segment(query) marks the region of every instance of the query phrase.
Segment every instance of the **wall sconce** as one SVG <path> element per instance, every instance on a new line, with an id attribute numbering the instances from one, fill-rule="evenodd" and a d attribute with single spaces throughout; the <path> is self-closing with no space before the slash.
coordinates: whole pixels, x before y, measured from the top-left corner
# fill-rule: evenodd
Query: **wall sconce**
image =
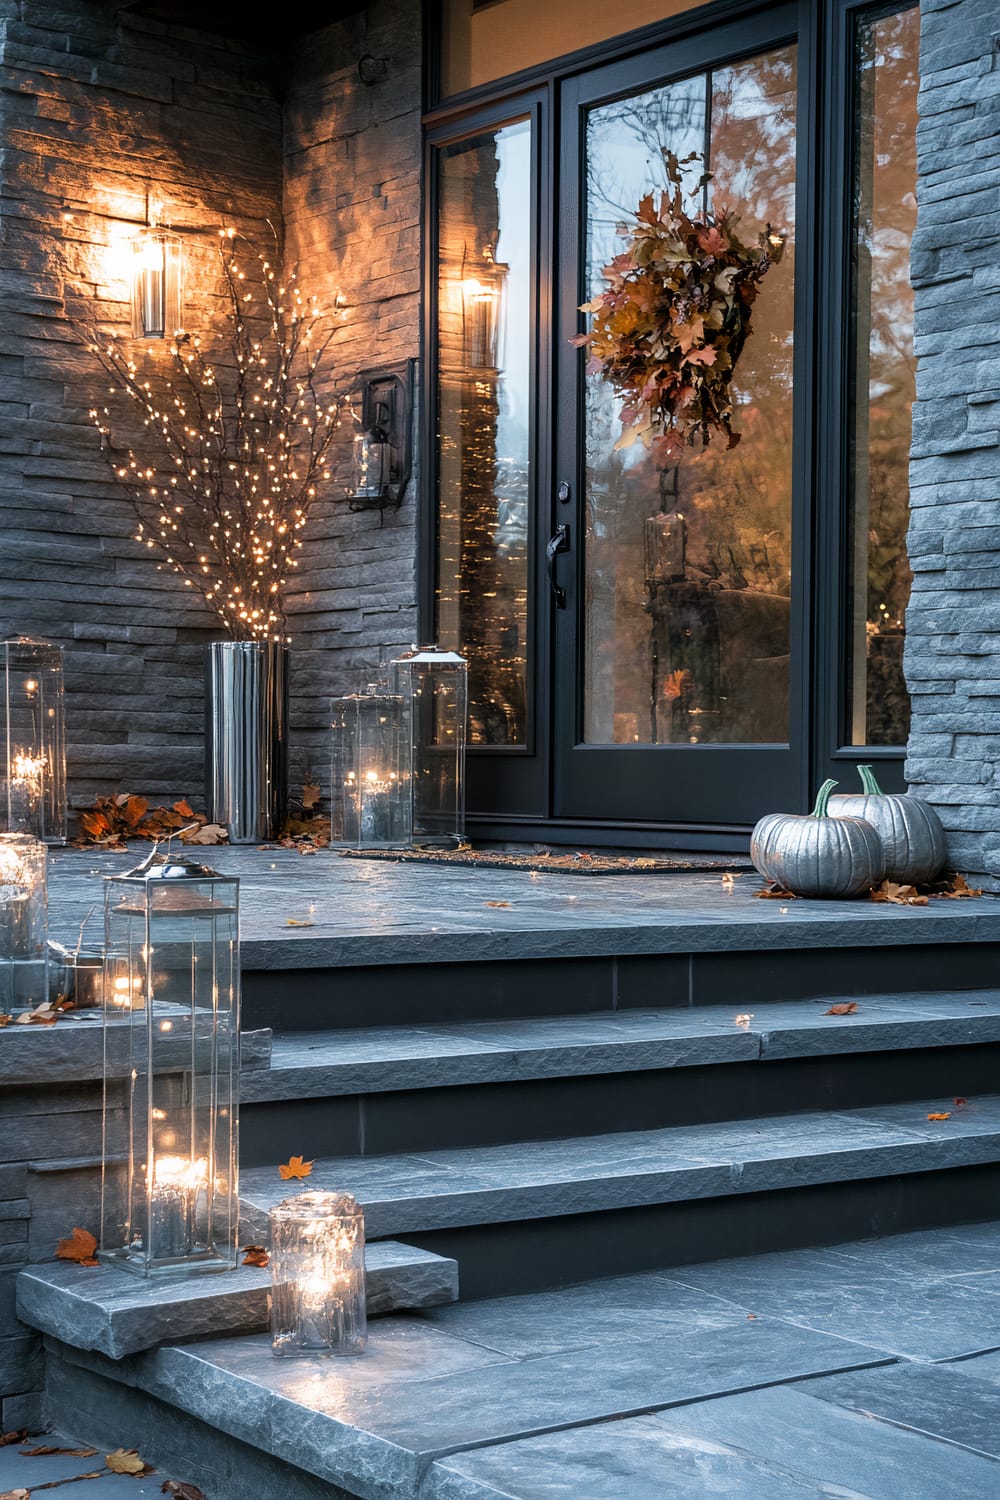
<path id="1" fill-rule="evenodd" d="M 360 372 L 358 379 L 362 390 L 361 432 L 354 439 L 354 481 L 350 497 L 350 508 L 356 511 L 400 505 L 411 471 L 411 425 L 413 361 L 407 360 L 401 364 L 376 371 Z"/>
<path id="2" fill-rule="evenodd" d="M 170 337 L 182 329 L 183 264 L 181 238 L 154 224 L 146 227 L 133 243 L 132 290 L 132 337 L 143 339 L 158 339 Z"/>
<path id="3" fill-rule="evenodd" d="M 504 294 L 509 267 L 494 260 L 491 248 L 485 247 L 483 253 L 483 261 L 474 276 L 464 278 L 462 282 L 463 332 L 465 363 L 469 369 L 498 369 L 501 357 Z"/>

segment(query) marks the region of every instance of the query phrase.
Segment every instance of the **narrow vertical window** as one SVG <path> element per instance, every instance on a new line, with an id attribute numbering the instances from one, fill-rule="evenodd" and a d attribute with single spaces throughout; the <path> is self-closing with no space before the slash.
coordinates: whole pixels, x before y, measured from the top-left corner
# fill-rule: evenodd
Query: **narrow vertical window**
<path id="1" fill-rule="evenodd" d="M 913 295 L 909 279 L 910 244 L 916 223 L 916 134 L 919 73 L 919 7 L 865 17 L 856 28 L 852 264 L 852 308 L 853 358 L 850 483 L 850 623 L 849 723 L 851 744 L 898 745 L 905 743 L 909 725 L 909 702 L 903 671 L 904 620 L 911 580 L 906 551 L 909 504 L 908 468 L 915 381 L 913 338 Z"/>
<path id="2" fill-rule="evenodd" d="M 530 366 L 531 121 L 521 120 L 442 148 L 439 154 L 437 468 L 437 638 L 440 645 L 460 651 L 469 661 L 469 743 L 483 746 L 524 745 L 527 735 Z"/>

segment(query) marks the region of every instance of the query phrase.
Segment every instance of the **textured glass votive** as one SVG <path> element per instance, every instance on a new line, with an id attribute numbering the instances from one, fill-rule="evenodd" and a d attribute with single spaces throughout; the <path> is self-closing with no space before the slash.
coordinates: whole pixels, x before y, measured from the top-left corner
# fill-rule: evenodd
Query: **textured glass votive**
<path id="1" fill-rule="evenodd" d="M 366 1304 L 363 1213 L 352 1195 L 319 1191 L 300 1194 L 277 1205 L 270 1213 L 272 1286 L 271 1321 L 273 1355 L 278 1357 L 351 1355 L 363 1353 L 366 1343 Z"/>
<path id="2" fill-rule="evenodd" d="M 33 1008 L 48 999 L 46 847 L 42 842 L 24 834 L 0 834 L 0 1013 L 9 1013 L 16 1009 Z"/>

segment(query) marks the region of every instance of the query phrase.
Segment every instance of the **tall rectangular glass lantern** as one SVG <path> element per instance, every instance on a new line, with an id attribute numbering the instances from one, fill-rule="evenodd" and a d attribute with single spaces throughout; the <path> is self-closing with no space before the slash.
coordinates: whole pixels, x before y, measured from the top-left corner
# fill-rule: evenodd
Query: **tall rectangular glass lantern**
<path id="1" fill-rule="evenodd" d="M 332 745 L 331 766 L 331 844 L 357 848 L 401 847 L 409 844 L 411 823 L 408 701 L 398 694 L 371 688 L 365 692 L 331 700 Z"/>
<path id="2" fill-rule="evenodd" d="M 102 1178 L 101 1259 L 145 1276 L 228 1270 L 238 1263 L 238 1116 L 240 987 L 238 933 L 238 880 L 181 857 L 156 853 L 128 874 L 106 878 L 104 1000 L 105 1074 L 105 1143 Z M 114 1129 L 109 1081 L 126 1078 L 124 1139 Z"/>
<path id="3" fill-rule="evenodd" d="M 407 706 L 411 732 L 412 843 L 421 845 L 455 847 L 464 839 L 466 722 L 467 718 L 467 662 L 461 655 L 434 647 L 423 647 L 404 653 L 390 663 L 390 685 Z"/>
<path id="4" fill-rule="evenodd" d="M 65 845 L 67 832 L 63 674 L 63 647 L 22 635 L 0 642 L 0 742 L 3 748 L 3 782 L 0 791 L 0 831 L 28 834 L 49 844 Z"/>
<path id="5" fill-rule="evenodd" d="M 0 1013 L 8 1015 L 17 1010 L 32 1009 L 48 999 L 46 848 L 40 841 L 23 834 L 0 834 Z"/>

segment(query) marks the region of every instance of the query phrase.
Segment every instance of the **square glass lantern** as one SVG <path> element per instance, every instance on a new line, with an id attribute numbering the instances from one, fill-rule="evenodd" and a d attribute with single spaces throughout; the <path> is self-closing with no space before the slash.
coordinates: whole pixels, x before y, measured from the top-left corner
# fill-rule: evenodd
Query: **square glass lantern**
<path id="1" fill-rule="evenodd" d="M 270 1213 L 272 1285 L 271 1312 L 272 1348 L 275 1357 L 355 1355 L 363 1352 L 366 1344 L 366 1299 L 363 1212 L 351 1194 L 315 1191 L 303 1193 L 282 1202 Z"/>
<path id="2" fill-rule="evenodd" d="M 31 1009 L 48 999 L 47 899 L 46 871 L 47 849 L 42 842 L 24 834 L 0 833 L 0 1013 L 9 1014 L 17 1010 Z"/>
<path id="3" fill-rule="evenodd" d="M 389 684 L 407 705 L 411 734 L 412 843 L 427 846 L 456 847 L 464 839 L 466 726 L 467 722 L 467 661 L 456 653 L 429 646 L 406 652 L 389 664 Z"/>
<path id="4" fill-rule="evenodd" d="M 24 636 L 0 642 L 0 740 L 4 754 L 0 792 L 0 831 L 29 834 L 50 844 L 65 845 L 67 829 L 63 674 L 63 649 L 59 646 Z"/>
<path id="5" fill-rule="evenodd" d="M 238 1263 L 238 1117 L 240 993 L 238 929 L 238 881 L 180 856 L 155 853 L 128 874 L 106 878 L 104 979 L 105 1114 L 100 1257 L 140 1275 L 187 1274 L 230 1269 Z M 126 1079 L 123 1121 L 116 1109 L 116 1080 Z"/>
<path id="6" fill-rule="evenodd" d="M 371 688 L 362 693 L 332 700 L 331 811 L 331 844 L 357 848 L 389 848 L 408 845 L 411 827 L 409 718 L 407 701 L 398 694 Z"/>

